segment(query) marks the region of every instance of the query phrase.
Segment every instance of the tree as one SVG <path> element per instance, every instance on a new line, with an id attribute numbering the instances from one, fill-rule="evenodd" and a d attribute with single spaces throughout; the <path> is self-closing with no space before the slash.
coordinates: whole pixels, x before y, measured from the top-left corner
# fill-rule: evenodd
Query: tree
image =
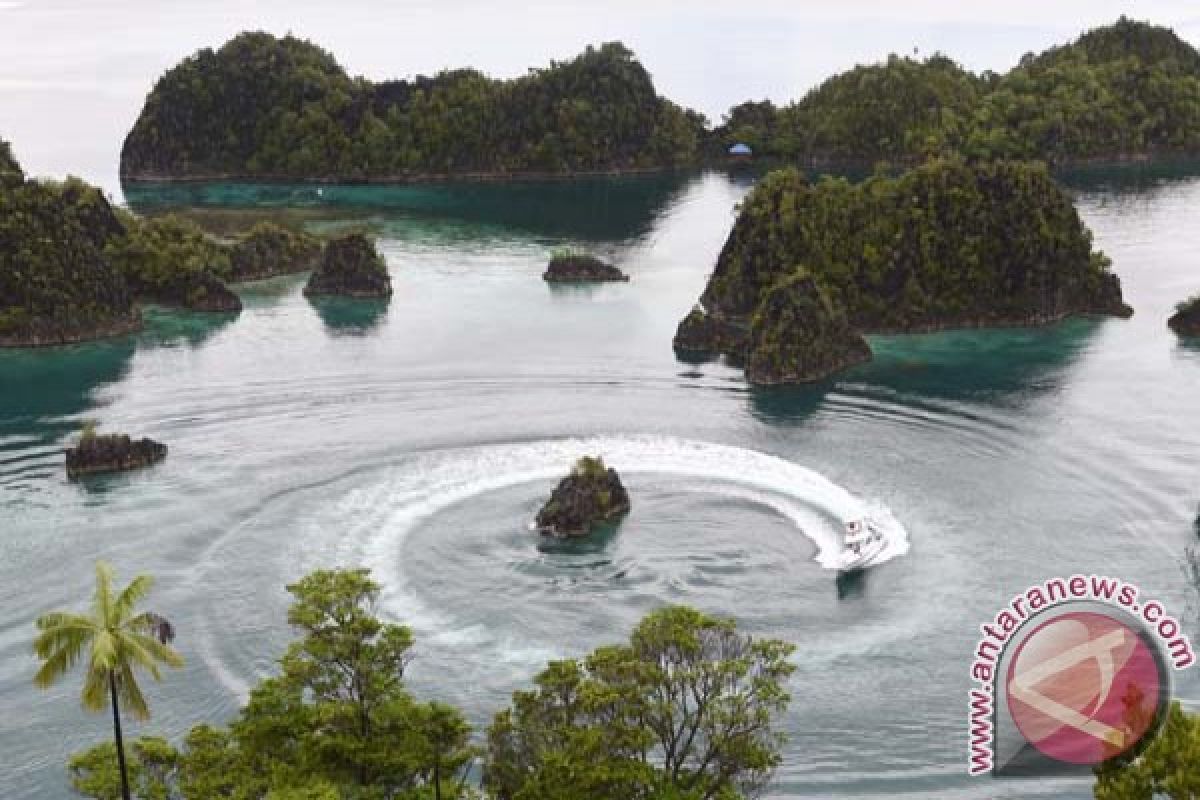
<path id="1" fill-rule="evenodd" d="M 1186 714 L 1176 701 L 1171 707 L 1158 733 L 1142 751 L 1132 758 L 1121 758 L 1104 764 L 1098 769 L 1094 795 L 1099 800 L 1152 800 L 1157 797 L 1172 800 L 1193 800 L 1200 796 L 1200 715 Z"/>
<path id="2" fill-rule="evenodd" d="M 134 673 L 135 667 L 145 670 L 156 680 L 161 680 L 160 663 L 180 668 L 183 658 L 169 646 L 175 631 L 165 618 L 153 612 L 136 613 L 136 606 L 148 595 L 154 581 L 149 575 L 139 575 L 118 593 L 114 593 L 112 568 L 102 560 L 96 564 L 96 588 L 90 613 L 52 612 L 38 618 L 34 652 L 43 663 L 34 678 L 36 686 L 46 688 L 58 681 L 85 656 L 87 661 L 82 700 L 85 710 L 99 712 L 111 706 L 122 799 L 130 800 L 130 783 L 121 732 L 120 703 L 138 719 L 148 719 L 149 710 Z"/>
<path id="3" fill-rule="evenodd" d="M 438 703 L 421 704 L 404 689 L 403 676 L 411 657 L 412 636 L 408 627 L 382 622 L 375 613 L 380 588 L 364 569 L 318 571 L 287 587 L 295 598 L 287 619 L 302 635 L 281 659 L 281 674 L 258 685 L 232 731 L 249 775 L 263 781 L 265 789 L 280 790 L 307 785 L 316 778 L 352 792 L 377 791 L 390 798 L 425 787 L 434 798 L 460 796 L 455 777 L 474 755 L 468 744 L 470 729 L 458 710 Z"/>
<path id="4" fill-rule="evenodd" d="M 609 797 L 644 798 L 732 799 L 761 791 L 778 763 L 782 737 L 773 724 L 790 699 L 783 685 L 794 668 L 787 659 L 795 648 L 779 640 L 754 638 L 737 633 L 735 623 L 683 607 L 669 607 L 649 614 L 634 631 L 629 644 L 601 647 L 582 661 L 554 661 L 535 680 L 534 690 L 515 692 L 512 707 L 497 715 L 488 733 L 484 784 L 499 800 L 602 800 Z"/>

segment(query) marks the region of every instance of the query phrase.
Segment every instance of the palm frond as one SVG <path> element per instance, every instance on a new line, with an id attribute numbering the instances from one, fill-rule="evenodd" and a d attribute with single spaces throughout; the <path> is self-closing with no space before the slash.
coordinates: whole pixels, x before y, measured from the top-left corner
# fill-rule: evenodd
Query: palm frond
<path id="1" fill-rule="evenodd" d="M 102 630 L 93 638 L 92 643 L 90 661 L 93 667 L 108 670 L 117 667 L 118 643 L 114 634 L 108 630 Z"/>
<path id="2" fill-rule="evenodd" d="M 145 699 L 134 677 L 130 666 L 127 662 L 120 667 L 118 674 L 118 694 L 123 704 L 123 708 L 134 715 L 138 720 L 145 720 L 149 718 L 149 709 Z"/>
<path id="3" fill-rule="evenodd" d="M 153 577 L 149 575 L 137 575 L 116 598 L 113 608 L 113 623 L 120 624 L 133 616 L 133 610 L 137 603 L 144 599 L 148 594 L 154 583 Z"/>
<path id="4" fill-rule="evenodd" d="M 39 649 L 38 654 L 43 660 L 42 666 L 38 670 L 34 677 L 34 684 L 40 688 L 46 688 L 55 683 L 75 666 L 88 642 L 88 638 L 82 636 L 70 641 L 58 642 L 54 648 Z"/>
<path id="5" fill-rule="evenodd" d="M 110 564 L 98 560 L 95 566 L 96 580 L 96 585 L 93 602 L 93 614 L 101 626 L 108 627 L 112 621 L 112 588 L 113 570 Z"/>
<path id="6" fill-rule="evenodd" d="M 104 669 L 98 669 L 92 664 L 87 671 L 81 695 L 82 705 L 86 710 L 99 712 L 106 709 L 110 701 L 108 678 L 108 671 Z"/>
<path id="7" fill-rule="evenodd" d="M 136 656 L 137 663 L 149 667 L 143 658 L 154 664 L 165 664 L 172 667 L 182 667 L 185 663 L 183 657 L 176 651 L 168 645 L 162 643 L 155 636 L 135 632 L 131 632 L 126 634 L 123 640 L 137 647 L 139 652 Z"/>
<path id="8" fill-rule="evenodd" d="M 37 624 L 41 632 L 35 639 L 33 645 L 34 652 L 41 658 L 49 658 L 61 649 L 80 647 L 99 631 L 93 620 L 82 616 L 57 613 L 38 618 Z M 49 621 L 47 617 L 56 617 Z"/>

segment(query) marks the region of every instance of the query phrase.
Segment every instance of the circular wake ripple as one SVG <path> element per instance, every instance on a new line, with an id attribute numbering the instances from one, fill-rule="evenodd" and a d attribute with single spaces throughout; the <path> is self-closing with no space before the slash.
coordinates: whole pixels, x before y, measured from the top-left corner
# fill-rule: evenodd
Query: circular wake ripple
<path id="1" fill-rule="evenodd" d="M 582 455 L 598 454 L 625 475 L 652 474 L 688 479 L 683 490 L 772 510 L 782 520 L 776 530 L 794 530 L 813 545 L 813 561 L 831 571 L 840 552 L 844 520 L 869 516 L 888 538 L 876 565 L 908 551 L 907 532 L 884 506 L 860 499 L 816 472 L 771 455 L 735 447 L 662 436 L 599 436 L 491 445 L 416 454 L 384 470 L 382 478 L 354 477 L 361 484 L 314 508 L 303 492 L 281 501 L 224 542 L 216 542 L 205 560 L 228 575 L 230 563 L 246 562 L 223 549 L 239 549 L 260 527 L 278 537 L 280 516 L 297 521 L 277 553 L 290 577 L 333 564 L 368 566 L 382 587 L 382 611 L 418 629 L 421 640 L 442 648 L 485 649 L 493 660 L 537 664 L 555 655 L 509 630 L 462 619 L 429 585 L 450 575 L 471 582 L 469 556 L 455 550 L 454 531 L 448 533 L 439 557 L 464 563 L 439 562 L 426 552 L 405 559 L 405 541 L 435 516 L 482 495 L 528 484 L 539 484 L 538 497 Z M 635 558 L 581 550 L 557 552 L 554 544 L 527 532 L 533 506 L 509 507 L 459 539 L 483 550 L 483 556 L 505 562 L 510 575 L 541 583 L 602 586 L 619 580 L 624 593 L 660 598 L 699 577 L 648 575 Z M 263 653 L 219 654 L 210 639 L 205 657 L 219 681 L 242 697 L 248 688 L 233 663 L 259 662 Z M 673 569 L 717 572 L 724 567 L 721 553 L 685 552 L 683 541 L 656 553 Z M 786 541 L 773 541 L 748 557 L 765 570 L 771 559 L 785 559 L 795 552 Z M 714 537 L 704 546 L 753 545 L 753 538 L 723 533 L 718 509 Z M 508 599 L 517 607 L 539 599 L 519 594 Z M 472 595 L 472 586 L 454 585 L 458 600 Z M 487 605 L 491 598 L 480 594 L 471 603 Z M 755 569 L 744 559 L 739 568 Z"/>

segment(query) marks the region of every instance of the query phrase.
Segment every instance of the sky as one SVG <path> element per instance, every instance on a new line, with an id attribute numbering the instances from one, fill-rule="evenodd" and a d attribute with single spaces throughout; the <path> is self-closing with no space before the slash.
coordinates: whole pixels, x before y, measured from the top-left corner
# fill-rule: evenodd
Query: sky
<path id="1" fill-rule="evenodd" d="M 553 59 L 567 59 L 588 45 L 618 39 L 630 46 L 654 77 L 661 93 L 718 121 L 725 109 L 746 99 L 793 100 L 834 72 L 882 59 L 890 52 L 928 54 L 940 50 L 971 69 L 1006 70 L 1024 54 L 1072 39 L 1087 28 L 1109 23 L 1122 14 L 1168 26 L 1200 45 L 1200 2 L 1169 0 L 1118 2 L 1111 0 L 1009 0 L 1003 3 L 857 0 L 734 3 L 713 1 L 611 0 L 601 3 L 537 0 L 518 3 L 478 0 L 394 0 L 390 2 L 287 0 L 75 0 L 0 0 L 0 136 L 12 141 L 20 159 L 36 175 L 78 174 L 109 186 L 114 182 L 120 142 L 136 117 L 146 93 L 164 70 L 201 47 L 216 47 L 241 30 L 253 29 L 308 37 L 332 52 L 349 72 L 380 80 L 432 73 L 447 67 L 472 66 L 497 77 L 511 77 Z"/>

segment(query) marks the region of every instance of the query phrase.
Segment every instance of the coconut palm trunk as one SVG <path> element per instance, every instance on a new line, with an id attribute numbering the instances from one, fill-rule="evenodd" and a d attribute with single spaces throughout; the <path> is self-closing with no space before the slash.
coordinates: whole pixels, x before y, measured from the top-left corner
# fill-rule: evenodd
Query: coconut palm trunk
<path id="1" fill-rule="evenodd" d="M 115 675 L 110 672 L 108 679 L 110 690 L 114 730 L 115 744 L 120 775 L 122 796 L 123 800 L 131 800 L 128 776 L 119 711 L 119 706 Z"/>
<path id="2" fill-rule="evenodd" d="M 150 711 L 134 675 L 134 666 L 146 670 L 156 681 L 161 679 L 159 664 L 182 667 L 183 658 L 169 646 L 174 637 L 173 627 L 165 617 L 152 612 L 135 613 L 137 604 L 148 594 L 154 582 L 150 576 L 140 575 L 119 593 L 113 592 L 111 567 L 102 561 L 96 564 L 96 587 L 90 613 L 52 612 L 38 618 L 34 650 L 42 663 L 34 679 L 36 685 L 44 689 L 57 682 L 86 655 L 87 662 L 81 697 L 84 710 L 99 712 L 111 706 L 123 800 L 131 800 L 128 766 L 125 754 L 120 715 L 122 706 L 139 719 L 147 719 Z"/>

